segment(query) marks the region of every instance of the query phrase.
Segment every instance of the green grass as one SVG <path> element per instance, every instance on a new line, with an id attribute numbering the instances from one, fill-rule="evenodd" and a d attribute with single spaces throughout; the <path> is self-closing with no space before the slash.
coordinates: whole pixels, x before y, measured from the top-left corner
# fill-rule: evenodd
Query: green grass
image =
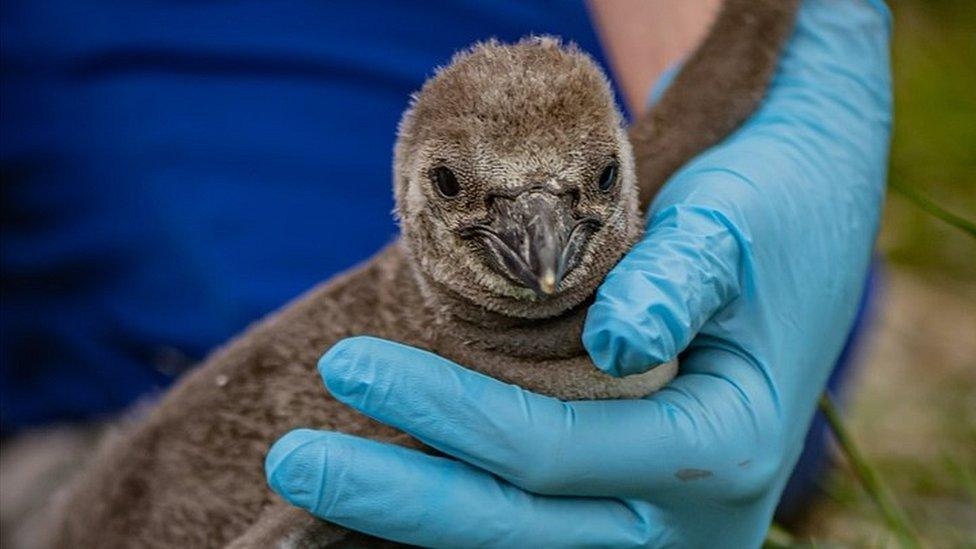
<path id="1" fill-rule="evenodd" d="M 865 457 L 849 431 L 828 393 L 824 392 L 820 399 L 819 406 L 841 450 L 855 474 L 861 486 L 877 508 L 884 522 L 902 547 L 914 549 L 921 546 L 918 537 L 904 512 L 892 496 L 889 488 L 882 480 L 875 467 Z"/>
<path id="2" fill-rule="evenodd" d="M 890 168 L 890 180 L 893 188 L 902 188 L 940 204 L 953 214 L 971 220 L 976 216 L 976 46 L 976 8 L 971 0 L 913 1 L 895 0 L 890 3 L 895 17 L 893 51 L 895 119 Z M 902 194 L 891 192 L 884 217 L 881 245 L 891 263 L 922 271 L 934 277 L 964 279 L 976 276 L 976 249 L 970 239 L 915 205 Z"/>

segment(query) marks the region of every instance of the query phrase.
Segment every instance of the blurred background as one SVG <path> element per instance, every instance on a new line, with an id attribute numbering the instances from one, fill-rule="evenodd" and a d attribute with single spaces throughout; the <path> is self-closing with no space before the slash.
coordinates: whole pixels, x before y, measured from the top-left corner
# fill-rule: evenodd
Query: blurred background
<path id="1" fill-rule="evenodd" d="M 514 40 L 530 31 L 552 32 L 576 41 L 606 64 L 584 10 L 552 10 L 513 1 L 495 9 L 519 16 L 499 19 L 473 1 L 450 4 L 431 44 L 406 51 L 394 48 L 399 37 L 433 32 L 424 16 L 360 19 L 325 8 L 282 27 L 288 30 L 263 46 L 269 57 L 227 56 L 220 52 L 258 52 L 257 35 L 291 5 L 243 10 L 232 31 L 215 35 L 205 22 L 219 21 L 220 3 L 189 3 L 192 19 L 146 17 L 141 23 L 159 28 L 140 38 L 122 23 L 142 17 L 135 8 L 125 18 L 95 17 L 76 25 L 77 3 L 67 2 L 3 4 L 3 284 L 2 445 L 0 505 L 9 509 L 54 462 L 69 466 L 96 433 L 56 427 L 58 438 L 35 436 L 37 428 L 108 414 L 164 387 L 215 344 L 324 277 L 369 256 L 396 233 L 390 215 L 389 164 L 394 128 L 408 94 L 456 49 L 482 37 L 465 21 L 483 21 L 499 39 Z M 888 484 L 927 544 L 934 547 L 976 547 L 976 239 L 922 210 L 902 192 L 890 191 L 878 246 L 878 282 L 850 379 L 839 396 L 855 439 Z M 889 3 L 894 15 L 895 127 L 890 176 L 892 185 L 919 194 L 970 220 L 976 218 L 976 11 L 972 0 L 897 0 Z M 835 455 L 835 467 L 816 484 L 821 497 L 788 525 L 800 544 L 885 547 L 894 542 L 842 456 Z M 217 84 L 199 94 L 201 79 L 215 68 L 240 82 L 232 91 Z M 323 33 L 348 45 L 349 59 L 319 56 Z M 358 43 L 357 31 L 371 27 L 383 28 L 384 43 Z M 135 167 L 147 174 L 139 198 L 123 175 Z M 38 226 L 70 229 L 73 239 L 53 239 Z M 346 102 L 341 115 L 316 105 L 333 100 Z M 163 274 L 174 260 L 184 266 L 179 280 Z M 189 305 L 203 312 L 198 318 L 184 319 L 176 313 Z M 116 303 L 99 292 L 124 285 Z M 151 339 L 170 341 L 165 347 L 132 343 Z M 343 89 L 329 82 L 342 66 Z M 254 71 L 279 83 L 247 80 Z M 112 216 L 79 216 L 80 207 Z M 373 212 L 367 220 L 351 218 L 357 210 Z M 146 252 L 140 262 L 128 261 L 133 250 Z M 210 57 L 192 55 L 193 48 L 213 50 Z M 102 198 L 95 204 L 86 196 L 95 188 Z M 71 193 L 58 182 L 78 180 Z M 182 84 L 167 80 L 165 74 L 179 74 Z M 100 43 L 102 36 L 115 36 L 115 44 Z M 254 243 L 269 251 L 255 256 Z M 265 208 L 270 215 L 245 215 Z M 103 104 L 102 111 L 79 108 Z"/>

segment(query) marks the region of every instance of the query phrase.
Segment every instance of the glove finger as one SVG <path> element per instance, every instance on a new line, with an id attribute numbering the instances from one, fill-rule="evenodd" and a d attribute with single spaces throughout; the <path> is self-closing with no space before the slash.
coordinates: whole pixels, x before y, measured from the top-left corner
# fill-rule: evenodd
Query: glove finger
<path id="1" fill-rule="evenodd" d="M 609 274 L 599 289 L 595 302 L 588 310 L 582 341 L 595 364 L 609 374 L 620 376 L 640 373 L 672 359 L 687 346 L 705 322 L 717 311 L 738 295 L 740 257 L 746 241 L 732 222 L 718 210 L 710 207 L 678 204 L 666 208 L 655 216 L 644 239 L 633 248 Z"/>
<path id="2" fill-rule="evenodd" d="M 668 533 L 654 508 L 644 503 L 592 498 L 558 498 L 532 495 L 488 473 L 458 461 L 426 455 L 413 450 L 338 433 L 300 430 L 287 434 L 273 446 L 266 460 L 266 474 L 272 489 L 288 501 L 321 518 L 355 530 L 409 544 L 438 547 L 495 546 L 505 547 L 608 546 L 635 546 L 660 545 Z"/>
<path id="3" fill-rule="evenodd" d="M 749 470 L 765 450 L 762 434 L 775 432 L 763 425 L 766 418 L 777 418 L 764 372 L 733 350 L 701 346 L 687 356 L 688 371 L 661 391 L 644 400 L 566 402 L 535 394 L 464 368 L 432 353 L 374 338 L 352 338 L 339 343 L 321 359 L 319 369 L 334 397 L 371 417 L 405 431 L 434 448 L 493 473 L 528 491 L 549 495 L 643 497 L 662 490 L 734 488 L 749 480 Z"/>

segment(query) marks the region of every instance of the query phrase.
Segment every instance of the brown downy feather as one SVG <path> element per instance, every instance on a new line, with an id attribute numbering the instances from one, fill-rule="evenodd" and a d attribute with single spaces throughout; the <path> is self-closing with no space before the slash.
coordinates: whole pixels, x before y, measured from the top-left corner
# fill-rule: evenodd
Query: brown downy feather
<path id="1" fill-rule="evenodd" d="M 401 125 L 393 178 L 404 237 L 361 266 L 320 285 L 222 347 L 174 387 L 145 421 L 106 445 L 79 476 L 61 506 L 52 546 L 77 548 L 156 547 L 317 547 L 336 542 L 352 546 L 380 542 L 310 517 L 286 505 L 266 487 L 262 458 L 273 441 L 298 426 L 334 430 L 422 449 L 412 438 L 341 405 L 325 390 L 314 368 L 320 355 L 341 338 L 368 334 L 430 350 L 480 372 L 534 391 L 565 399 L 641 397 L 674 376 L 675 365 L 663 365 L 643 375 L 616 380 L 594 368 L 579 340 L 586 309 L 599 282 L 638 237 L 641 224 L 633 162 L 605 77 L 588 57 L 551 39 L 530 39 L 511 46 L 488 42 L 460 55 L 425 86 Z M 533 161 L 552 169 L 553 180 L 590 177 L 581 163 L 565 165 L 553 151 L 568 147 L 614 150 L 620 157 L 622 182 L 609 198 L 593 198 L 593 212 L 606 222 L 599 241 L 588 250 L 578 271 L 566 279 L 567 290 L 548 300 L 534 300 L 485 270 L 472 251 L 454 245 L 439 223 L 449 227 L 454 214 L 429 200 L 420 165 L 430 155 L 456 155 L 452 136 L 481 152 L 492 138 L 487 173 L 504 180 Z M 695 153 L 721 139 L 747 116 L 762 95 L 793 17 L 794 2 L 730 0 L 707 39 L 659 104 L 631 131 L 645 201 L 665 176 Z M 532 122 L 533 111 L 557 128 L 540 134 Z M 543 93 L 518 88 L 541 78 Z"/>
<path id="2" fill-rule="evenodd" d="M 645 208 L 672 174 L 693 157 L 719 142 L 744 122 L 758 107 L 773 76 L 784 45 L 792 31 L 800 0 L 725 0 L 708 34 L 687 61 L 658 102 L 629 128 L 628 134 L 634 149 L 640 190 L 640 204 Z"/>

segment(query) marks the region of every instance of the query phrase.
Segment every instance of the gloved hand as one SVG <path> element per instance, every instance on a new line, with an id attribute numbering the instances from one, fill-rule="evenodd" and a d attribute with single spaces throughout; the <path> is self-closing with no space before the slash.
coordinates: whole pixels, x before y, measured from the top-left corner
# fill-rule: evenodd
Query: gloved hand
<path id="1" fill-rule="evenodd" d="M 640 372 L 685 350 L 678 379 L 645 400 L 567 402 L 536 395 L 470 371 L 427 352 L 367 337 L 343 341 L 324 356 L 319 366 L 330 391 L 348 405 L 411 434 L 457 461 L 337 433 L 299 430 L 276 442 L 266 461 L 269 483 L 284 498 L 327 520 L 385 538 L 429 546 L 759 546 L 780 493 L 797 458 L 817 400 L 851 326 L 868 266 L 883 199 L 891 114 L 888 46 L 890 17 L 882 3 L 855 0 L 807 0 L 767 100 L 750 121 L 724 143 L 699 157 L 672 178 L 653 205 L 646 238 L 610 273 L 587 317 L 583 341 L 598 367 L 616 376 Z"/>

